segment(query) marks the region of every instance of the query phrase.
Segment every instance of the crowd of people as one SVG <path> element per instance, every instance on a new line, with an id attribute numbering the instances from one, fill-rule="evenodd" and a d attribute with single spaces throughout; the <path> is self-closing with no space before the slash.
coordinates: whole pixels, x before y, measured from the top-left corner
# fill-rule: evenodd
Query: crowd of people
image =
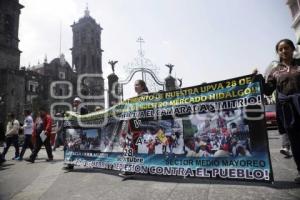
<path id="1" fill-rule="evenodd" d="M 30 156 L 24 160 L 29 162 L 34 163 L 42 146 L 44 145 L 47 153 L 48 159 L 47 157 L 46 161 L 53 161 L 53 156 L 52 152 L 60 145 L 64 145 L 63 138 L 63 124 L 62 120 L 53 120 L 49 113 L 47 113 L 46 106 L 41 106 L 37 113 L 33 113 L 29 110 L 24 110 L 24 122 L 23 124 L 18 121 L 14 113 L 9 113 L 7 117 L 7 123 L 5 135 L 5 139 L 3 151 L 0 155 L 0 163 L 6 162 L 6 155 L 10 147 L 13 145 L 15 149 L 15 156 L 11 159 L 14 160 L 23 161 L 23 157 L 28 147 L 31 151 Z M 80 98 L 76 97 L 73 102 L 73 111 L 81 115 L 89 113 L 85 106 L 79 106 L 81 102 Z M 56 113 L 55 117 L 59 119 L 63 118 L 63 113 Z M 21 143 L 19 135 L 24 135 L 21 151 L 19 145 Z"/>
<path id="2" fill-rule="evenodd" d="M 206 137 L 200 137 L 190 138 L 185 141 L 185 151 L 187 157 L 226 157 L 251 156 L 250 138 L 240 139 L 232 133 L 215 133 Z"/>
<path id="3" fill-rule="evenodd" d="M 132 125 L 128 126 L 129 131 L 123 131 L 119 133 L 117 144 L 121 149 L 129 148 L 133 150 L 133 153 L 154 154 L 162 154 L 166 155 L 173 154 L 183 154 L 184 145 L 183 142 L 183 129 L 182 124 L 180 124 L 181 120 L 178 121 L 174 120 L 165 120 L 151 121 L 147 121 L 141 122 L 139 130 L 132 129 Z M 135 139 L 133 139 L 133 135 L 135 135 Z"/>
<path id="4" fill-rule="evenodd" d="M 229 111 L 224 111 L 213 113 L 195 115 L 191 117 L 191 122 L 196 126 L 197 124 L 197 132 L 191 137 L 185 139 L 185 151 L 187 157 L 224 157 L 251 156 L 251 151 L 250 138 L 249 127 L 246 123 L 245 125 L 242 115 L 243 112 L 239 109 Z M 199 118 L 204 120 L 199 120 Z"/>
<path id="5" fill-rule="evenodd" d="M 15 156 L 11 159 L 15 160 L 22 161 L 24 155 L 27 148 L 30 148 L 32 154 L 24 160 L 34 163 L 35 160 L 43 144 L 46 149 L 48 157 L 47 161 L 52 161 L 53 159 L 52 150 L 51 146 L 50 141 L 52 126 L 52 120 L 49 114 L 47 113 L 45 108 L 41 107 L 36 115 L 34 121 L 31 115 L 31 111 L 27 110 L 24 111 L 24 117 L 25 117 L 23 126 L 21 126 L 19 121 L 18 121 L 13 113 L 8 114 L 8 119 L 6 131 L 5 137 L 6 136 L 5 146 L 1 154 L 0 158 L 1 162 L 6 162 L 6 154 L 9 149 L 12 144 L 15 149 Z M 19 134 L 20 132 L 24 134 L 24 139 L 22 147 L 21 153 L 19 153 Z M 44 139 L 41 135 L 45 135 Z"/>

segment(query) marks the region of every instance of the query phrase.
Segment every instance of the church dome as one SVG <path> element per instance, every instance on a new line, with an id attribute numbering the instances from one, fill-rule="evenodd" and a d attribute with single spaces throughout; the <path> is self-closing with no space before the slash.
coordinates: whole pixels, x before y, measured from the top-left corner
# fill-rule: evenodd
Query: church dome
<path id="1" fill-rule="evenodd" d="M 70 64 L 65 60 L 65 58 L 64 54 L 61 54 L 59 58 L 57 58 L 53 59 L 50 63 L 50 65 L 56 66 L 60 66 L 67 67 L 71 68 Z"/>
<path id="2" fill-rule="evenodd" d="M 95 19 L 90 16 L 90 12 L 87 6 L 86 9 L 84 12 L 84 17 L 83 17 L 79 19 L 79 23 L 82 22 L 93 21 L 91 22 L 96 23 Z"/>

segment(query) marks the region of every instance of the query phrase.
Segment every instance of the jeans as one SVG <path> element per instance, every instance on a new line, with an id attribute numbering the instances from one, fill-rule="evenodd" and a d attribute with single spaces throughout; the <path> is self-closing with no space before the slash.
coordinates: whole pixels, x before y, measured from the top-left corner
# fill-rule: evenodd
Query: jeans
<path id="1" fill-rule="evenodd" d="M 22 159 L 27 147 L 28 147 L 33 151 L 32 136 L 33 135 L 25 135 L 24 141 L 20 155 L 21 160 Z"/>
<path id="2" fill-rule="evenodd" d="M 282 146 L 283 148 L 287 148 L 289 151 L 290 147 L 290 142 L 287 134 L 285 133 L 281 135 L 282 139 Z"/>
<path id="3" fill-rule="evenodd" d="M 7 137 L 6 140 L 6 146 L 3 151 L 2 154 L 2 158 L 4 159 L 7 152 L 11 145 L 13 144 L 15 148 L 15 158 L 18 157 L 19 157 L 19 148 L 18 139 L 18 135 L 12 135 L 14 136 Z"/>
<path id="4" fill-rule="evenodd" d="M 37 135 L 36 141 L 36 145 L 30 157 L 30 159 L 34 161 L 36 159 L 37 155 L 40 150 L 43 144 L 45 146 L 47 154 L 49 159 L 53 159 L 52 151 L 50 142 L 50 138 L 48 135 L 44 142 L 43 143 L 39 135 Z"/>

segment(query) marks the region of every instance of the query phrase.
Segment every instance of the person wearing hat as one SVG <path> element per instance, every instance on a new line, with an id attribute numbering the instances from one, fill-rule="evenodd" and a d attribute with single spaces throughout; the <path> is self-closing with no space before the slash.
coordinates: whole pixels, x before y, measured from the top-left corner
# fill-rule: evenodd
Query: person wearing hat
<path id="1" fill-rule="evenodd" d="M 200 148 L 199 152 L 197 154 L 198 157 L 209 157 L 211 156 L 209 152 L 208 151 L 207 147 L 207 143 L 201 140 L 199 144 Z"/>
<path id="2" fill-rule="evenodd" d="M 76 97 L 73 102 L 73 111 L 81 115 L 89 114 L 88 113 L 88 109 L 84 106 L 80 106 L 80 105 L 82 101 L 79 97 Z"/>

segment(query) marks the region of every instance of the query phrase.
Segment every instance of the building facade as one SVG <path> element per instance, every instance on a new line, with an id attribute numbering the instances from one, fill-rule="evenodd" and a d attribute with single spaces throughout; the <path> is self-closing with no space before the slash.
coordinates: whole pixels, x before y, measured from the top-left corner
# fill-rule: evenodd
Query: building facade
<path id="1" fill-rule="evenodd" d="M 88 8 L 85 9 L 84 15 L 78 22 L 71 25 L 73 33 L 73 47 L 71 48 L 72 54 L 72 67 L 78 75 L 78 79 L 81 88 L 79 90 L 81 98 L 83 98 L 87 105 L 90 104 L 92 109 L 96 103 L 105 108 L 104 91 L 104 81 L 102 67 L 102 54 L 103 50 L 101 48 L 101 33 L 102 29 L 100 25 L 96 23 L 95 19 L 91 18 Z"/>
<path id="2" fill-rule="evenodd" d="M 286 4 L 287 4 L 289 8 L 293 19 L 292 26 L 292 27 L 295 31 L 297 44 L 299 45 L 300 43 L 300 0 L 287 0 Z"/>
<path id="3" fill-rule="evenodd" d="M 101 33 L 102 29 L 100 25 L 96 23 L 95 19 L 90 16 L 88 8 L 87 10 L 86 8 L 84 17 L 80 18 L 78 22 L 71 25 L 73 33 L 73 47 L 71 48 L 72 54 L 72 68 L 75 69 L 78 74 L 91 73 L 95 73 L 102 74 L 102 54 L 103 50 L 101 48 Z"/>
<path id="4" fill-rule="evenodd" d="M 47 105 L 48 109 L 52 109 L 53 113 L 65 111 L 71 109 L 64 106 L 58 106 L 50 107 L 54 105 L 53 104 L 61 102 L 67 102 L 71 103 L 75 95 L 76 87 L 77 74 L 73 71 L 69 63 L 65 59 L 64 55 L 61 53 L 60 57 L 53 59 L 49 64 L 45 58 L 43 63 L 26 69 L 25 78 L 26 82 L 25 89 L 25 107 L 32 110 L 36 109 L 40 104 Z"/>
<path id="5" fill-rule="evenodd" d="M 21 11 L 23 7 L 18 0 L 1 0 L 0 3 L 0 134 L 5 132 L 5 125 L 7 112 L 10 110 L 14 110 L 14 112 L 18 113 L 22 112 L 22 110 L 24 103 L 22 100 L 24 96 L 24 90 L 18 86 L 25 85 L 22 72 L 18 71 L 20 63 L 20 54 L 21 52 L 18 47 L 19 43 L 18 33 L 19 25 L 19 18 Z M 0 139 L 3 139 L 3 135 L 4 134 L 0 135 Z"/>
<path id="6" fill-rule="evenodd" d="M 72 61 L 72 66 L 66 61 L 63 54 L 48 63 L 46 58 L 43 63 L 25 68 L 20 66 L 20 56 L 21 52 L 18 48 L 19 40 L 18 35 L 20 10 L 24 7 L 16 0 L 0 0 L 0 141 L 4 138 L 6 118 L 8 113 L 12 112 L 16 114 L 17 118 L 21 121 L 23 120 L 23 109 L 29 109 L 35 111 L 41 106 L 45 106 L 54 113 L 72 109 L 72 102 L 75 96 L 82 95 L 84 102 L 93 102 L 86 105 L 96 103 L 104 107 L 104 80 L 102 76 L 102 63 L 101 32 L 102 29 L 90 15 L 86 8 L 84 17 L 80 18 L 78 22 L 72 25 L 73 34 Z M 85 76 L 85 74 L 89 74 L 98 75 L 95 77 Z M 98 98 L 88 99 L 89 95 L 93 95 Z M 77 81 L 83 76 L 81 84 Z M 94 111 L 92 106 L 89 111 Z M 86 94 L 87 99 L 84 98 Z"/>
<path id="7" fill-rule="evenodd" d="M 18 33 L 19 25 L 19 16 L 23 7 L 18 0 L 1 0 L 0 3 L 0 69 L 19 69 L 20 63 L 20 54 L 21 52 L 18 47 L 19 43 Z"/>
<path id="8" fill-rule="evenodd" d="M 71 25 L 73 33 L 73 45 L 71 49 L 72 57 L 72 66 L 66 61 L 63 54 L 49 62 L 45 59 L 43 63 L 25 68 L 20 66 L 20 51 L 18 47 L 19 40 L 18 35 L 20 10 L 24 7 L 16 0 L 0 0 L 0 102 L 0 140 L 3 139 L 6 117 L 9 112 L 14 112 L 19 120 L 23 121 L 23 109 L 29 109 L 35 111 L 41 106 L 48 108 L 52 113 L 61 112 L 72 109 L 72 102 L 75 96 L 82 98 L 84 105 L 88 108 L 90 112 L 94 110 L 96 106 L 100 106 L 105 109 L 104 82 L 102 64 L 101 34 L 102 30 L 101 26 L 91 17 L 88 9 L 85 10 L 84 16 L 75 23 Z M 113 73 L 108 76 L 108 105 L 111 106 L 121 101 L 122 89 L 118 82 L 119 78 L 115 73 L 113 68 Z M 166 89 L 171 90 L 176 89 L 176 79 L 172 77 L 171 73 L 165 81 Z"/>

